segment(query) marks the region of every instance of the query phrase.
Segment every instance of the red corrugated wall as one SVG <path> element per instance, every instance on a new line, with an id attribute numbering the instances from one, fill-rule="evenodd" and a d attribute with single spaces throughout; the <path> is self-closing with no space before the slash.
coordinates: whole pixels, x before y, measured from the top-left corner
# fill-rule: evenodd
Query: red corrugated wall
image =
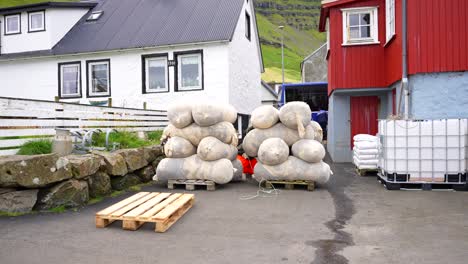
<path id="1" fill-rule="evenodd" d="M 409 74 L 436 72 L 463 71 L 468 70 L 468 0 L 408 0 L 408 22 Z"/>

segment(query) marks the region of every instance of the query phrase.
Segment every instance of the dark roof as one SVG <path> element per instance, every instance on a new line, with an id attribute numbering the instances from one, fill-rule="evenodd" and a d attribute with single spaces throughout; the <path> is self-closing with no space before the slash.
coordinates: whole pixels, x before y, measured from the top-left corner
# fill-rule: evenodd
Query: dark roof
<path id="1" fill-rule="evenodd" d="M 8 7 L 4 8 L 0 8 L 0 13 L 1 15 L 11 13 L 40 10 L 51 8 L 92 8 L 98 4 L 95 2 L 42 2 L 40 3 L 30 4 L 18 6 Z"/>
<path id="2" fill-rule="evenodd" d="M 269 84 L 262 80 L 261 81 L 262 87 L 263 87 L 272 94 L 272 95 L 277 97 L 278 95 L 275 91 Z"/>
<path id="3" fill-rule="evenodd" d="M 50 51 L 42 51 L 1 55 L 0 59 L 6 59 L 50 55 L 60 55 L 102 51 L 149 47 L 206 42 L 221 41 L 231 41 L 245 0 L 96 0 L 97 4 L 91 11 L 103 11 L 102 16 L 95 22 L 86 21 L 88 15 L 84 16 Z"/>

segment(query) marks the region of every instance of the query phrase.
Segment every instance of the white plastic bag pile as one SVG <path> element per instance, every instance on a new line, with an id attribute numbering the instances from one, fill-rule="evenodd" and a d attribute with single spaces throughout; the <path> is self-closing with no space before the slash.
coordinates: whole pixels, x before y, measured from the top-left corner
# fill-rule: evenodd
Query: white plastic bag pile
<path id="1" fill-rule="evenodd" d="M 368 169 L 375 170 L 378 168 L 379 158 L 380 145 L 378 137 L 370 135 L 364 134 L 358 134 L 353 137 L 354 144 L 353 151 L 353 162 L 358 169 Z"/>
<path id="2" fill-rule="evenodd" d="M 321 143 L 323 132 L 319 124 L 315 122 L 311 121 L 311 112 L 310 108 L 306 103 L 300 102 L 291 102 L 282 107 L 280 111 L 271 106 L 262 106 L 254 110 L 251 117 L 251 124 L 255 128 L 246 135 L 243 142 L 243 148 L 246 154 L 250 157 L 257 157 L 258 161 L 254 169 L 254 176 L 257 181 L 268 180 L 304 180 L 315 181 L 319 183 L 326 183 L 332 173 L 328 164 L 322 161 L 325 156 L 325 149 Z"/>
<path id="3" fill-rule="evenodd" d="M 211 180 L 218 184 L 224 184 L 229 182 L 234 179 L 238 179 L 242 178 L 242 165 L 237 159 L 237 146 L 238 142 L 237 133 L 233 125 L 237 118 L 237 112 L 232 106 L 214 103 L 198 102 L 180 102 L 169 107 L 168 112 L 168 117 L 170 124 L 165 128 L 161 141 L 167 140 L 164 149 L 167 158 L 163 159 L 157 167 L 156 174 L 153 179 L 162 182 L 174 179 Z"/>

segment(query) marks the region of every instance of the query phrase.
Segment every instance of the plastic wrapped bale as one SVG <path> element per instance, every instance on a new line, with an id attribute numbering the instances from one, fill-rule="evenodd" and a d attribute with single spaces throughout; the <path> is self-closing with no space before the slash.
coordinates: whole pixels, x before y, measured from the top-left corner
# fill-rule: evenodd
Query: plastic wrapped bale
<path id="1" fill-rule="evenodd" d="M 197 149 L 195 147 L 191 142 L 181 137 L 172 137 L 168 139 L 168 140 L 164 146 L 164 152 L 167 158 L 185 158 L 193 155 L 196 154 Z"/>
<path id="2" fill-rule="evenodd" d="M 245 137 L 242 145 L 245 152 L 249 157 L 257 157 L 259 148 L 263 141 L 269 138 L 279 138 L 285 141 L 288 146 L 292 146 L 296 142 L 301 139 L 299 136 L 298 131 L 287 127 L 281 123 L 279 123 L 268 129 L 254 129 L 248 133 Z M 314 129 L 310 125 L 306 127 L 305 132 L 304 139 L 314 139 L 315 135 Z"/>
<path id="3" fill-rule="evenodd" d="M 192 112 L 192 106 L 187 102 L 181 102 L 170 105 L 169 108 L 168 106 L 167 116 L 171 124 L 180 129 L 188 126 L 193 123 Z"/>
<path id="4" fill-rule="evenodd" d="M 204 127 L 211 126 L 218 123 L 223 122 L 235 123 L 237 119 L 237 112 L 233 106 L 224 104 L 214 103 L 203 102 L 199 103 L 195 103 L 192 108 L 192 114 L 194 122 L 200 126 Z"/>
<path id="5" fill-rule="evenodd" d="M 276 165 L 280 164 L 284 162 L 288 159 L 289 153 L 289 147 L 283 139 L 277 138 L 270 138 L 263 141 L 259 148 L 258 153 L 258 160 L 262 163 L 266 165 Z"/>
<path id="6" fill-rule="evenodd" d="M 309 125 L 310 123 L 312 113 L 310 107 L 306 103 L 302 102 L 291 102 L 286 104 L 280 109 L 279 114 L 279 118 L 282 123 L 289 128 L 293 129 L 298 130 L 300 138 L 303 138 L 305 131 L 305 127 Z"/>
<path id="7" fill-rule="evenodd" d="M 242 181 L 243 179 L 243 168 L 242 163 L 238 160 L 236 159 L 232 161 L 232 163 L 234 170 L 232 181 Z"/>
<path id="8" fill-rule="evenodd" d="M 252 113 L 250 121 L 253 127 L 256 128 L 261 129 L 265 129 L 269 128 L 273 126 L 279 122 L 279 112 L 277 109 L 272 106 L 261 106 L 257 108 L 252 112 Z"/>
<path id="9" fill-rule="evenodd" d="M 315 140 L 309 139 L 303 139 L 293 144 L 292 149 L 292 155 L 304 161 L 311 163 L 315 163 L 319 162 L 323 160 L 326 154 L 326 152 L 324 146 L 319 142 Z"/>
<path id="10" fill-rule="evenodd" d="M 226 184 L 232 180 L 234 171 L 232 162 L 227 159 L 222 159 L 215 161 L 202 161 L 196 154 L 187 158 L 173 159 L 175 158 L 164 158 L 159 164 L 156 170 L 156 174 L 152 179 L 161 182 L 166 182 L 169 180 L 185 179 L 196 180 L 211 180 L 218 184 Z"/>
<path id="11" fill-rule="evenodd" d="M 316 121 L 311 121 L 310 127 L 311 126 L 312 126 L 315 132 L 315 138 L 313 138 L 321 143 L 323 142 L 323 130 L 319 123 L 315 122 Z"/>
<path id="12" fill-rule="evenodd" d="M 232 145 L 221 142 L 220 140 L 214 137 L 208 136 L 210 137 L 203 138 L 200 142 L 197 149 L 197 155 L 203 160 L 208 161 L 212 161 L 221 159 L 225 158 L 231 160 L 231 161 L 236 159 L 238 151 L 236 147 Z"/>
<path id="13" fill-rule="evenodd" d="M 329 165 L 323 162 L 315 163 L 309 163 L 297 158 L 293 156 L 289 156 L 287 161 L 281 164 L 273 166 L 265 165 L 259 162 L 256 165 L 254 169 L 254 176 L 257 181 L 268 180 L 284 180 L 293 181 L 297 180 L 314 181 L 318 183 L 323 183 L 327 182 L 332 174 L 332 172 Z"/>
<path id="14" fill-rule="evenodd" d="M 232 123 L 226 122 L 222 122 L 208 127 L 201 127 L 194 123 L 182 129 L 179 129 L 174 126 L 170 124 L 165 128 L 161 140 L 162 141 L 169 137 L 174 137 L 176 136 L 184 138 L 190 141 L 194 146 L 198 146 L 201 140 L 206 137 L 212 136 L 218 139 L 224 143 L 234 145 L 232 146 L 237 146 L 238 142 L 237 133 Z"/>

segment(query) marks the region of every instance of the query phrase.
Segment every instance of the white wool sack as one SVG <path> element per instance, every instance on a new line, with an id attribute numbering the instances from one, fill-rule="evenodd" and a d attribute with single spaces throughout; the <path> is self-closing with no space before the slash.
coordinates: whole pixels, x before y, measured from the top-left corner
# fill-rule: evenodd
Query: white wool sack
<path id="1" fill-rule="evenodd" d="M 356 153 L 358 155 L 377 155 L 379 154 L 379 150 L 377 149 L 360 149 L 355 146 L 353 149 L 354 153 Z"/>
<path id="2" fill-rule="evenodd" d="M 232 162 L 227 159 L 222 159 L 215 161 L 202 161 L 196 154 L 187 158 L 176 159 L 172 158 L 168 158 L 161 160 L 156 170 L 156 174 L 152 179 L 156 181 L 165 182 L 169 180 L 185 179 L 196 180 L 211 180 L 218 184 L 225 184 L 231 181 L 233 176 L 234 171 Z"/>
<path id="3" fill-rule="evenodd" d="M 259 148 L 258 153 L 258 160 L 266 165 L 276 165 L 280 164 L 284 162 L 288 159 L 289 153 L 289 146 L 282 139 L 278 138 L 270 138 L 263 141 Z"/>
<path id="4" fill-rule="evenodd" d="M 285 141 L 288 146 L 292 146 L 296 142 L 301 139 L 299 136 L 298 131 L 287 127 L 281 123 L 277 123 L 277 124 L 270 128 L 266 129 L 254 129 L 249 132 L 245 137 L 242 145 L 245 152 L 249 157 L 257 157 L 259 148 L 263 141 L 269 138 L 279 138 Z M 305 132 L 304 139 L 315 139 L 315 133 L 311 125 L 306 127 Z"/>
<path id="5" fill-rule="evenodd" d="M 323 142 L 323 130 L 320 125 L 320 124 L 312 120 L 310 124 L 313 129 L 314 129 L 315 133 L 315 138 L 313 138 L 321 143 Z"/>
<path id="6" fill-rule="evenodd" d="M 323 160 L 326 154 L 326 152 L 324 146 L 319 142 L 315 140 L 311 139 L 302 139 L 293 144 L 292 149 L 292 155 L 302 160 L 310 163 L 314 163 L 319 162 Z"/>
<path id="7" fill-rule="evenodd" d="M 332 174 L 332 172 L 329 165 L 323 162 L 315 163 L 309 163 L 297 158 L 293 156 L 289 156 L 287 161 L 281 164 L 273 166 L 265 165 L 260 162 L 257 163 L 254 169 L 254 176 L 257 181 L 268 180 L 291 180 L 289 181 L 299 180 L 314 181 L 319 183 L 323 183 L 327 182 Z"/>
<path id="8" fill-rule="evenodd" d="M 355 157 L 359 160 L 374 160 L 379 158 L 379 156 L 377 155 L 361 155 L 354 153 L 353 156 Z"/>
<path id="9" fill-rule="evenodd" d="M 192 112 L 192 107 L 189 103 L 185 102 L 179 102 L 174 104 L 173 104 L 168 107 L 167 116 L 169 120 L 169 122 L 177 128 L 183 128 L 193 123 Z"/>
<path id="10" fill-rule="evenodd" d="M 377 159 L 371 160 L 360 160 L 356 157 L 353 157 L 353 162 L 354 160 L 355 165 L 359 166 L 362 165 L 372 165 L 377 166 L 379 162 Z"/>
<path id="11" fill-rule="evenodd" d="M 311 121 L 311 117 L 312 113 L 310 107 L 306 103 L 302 102 L 291 102 L 286 104 L 280 109 L 279 116 L 281 123 L 282 123 L 289 128 L 297 130 L 299 134 L 300 138 L 303 138 L 305 131 L 305 127 L 309 125 Z"/>
<path id="12" fill-rule="evenodd" d="M 237 133 L 232 123 L 226 122 L 222 122 L 208 127 L 201 127 L 194 123 L 182 129 L 177 128 L 171 124 L 170 124 L 164 129 L 162 138 L 160 139 L 164 140 L 165 138 L 177 136 L 184 138 L 190 141 L 194 146 L 198 146 L 201 140 L 206 137 L 212 136 L 227 144 L 230 144 L 237 147 L 238 141 Z"/>
<path id="13" fill-rule="evenodd" d="M 208 136 L 210 137 L 203 138 L 200 142 L 197 149 L 197 154 L 200 159 L 207 161 L 213 161 L 225 158 L 231 160 L 235 160 L 238 152 L 237 147 L 222 142 L 218 139 L 214 137 Z"/>
<path id="14" fill-rule="evenodd" d="M 380 139 L 376 136 L 374 136 L 366 134 L 358 134 L 353 137 L 353 141 L 357 142 L 362 141 L 378 142 L 379 140 Z"/>
<path id="15" fill-rule="evenodd" d="M 277 123 L 279 122 L 279 111 L 275 108 L 272 106 L 268 106 L 264 105 L 266 106 L 261 106 L 255 109 L 252 113 L 250 121 L 253 127 L 256 128 L 261 129 L 265 129 L 269 128 L 273 126 Z"/>
<path id="16" fill-rule="evenodd" d="M 357 149 L 361 150 L 368 149 L 379 149 L 379 143 L 374 141 L 373 142 L 367 141 L 357 141 L 359 142 L 355 142 L 354 145 Z"/>
<path id="17" fill-rule="evenodd" d="M 192 107 L 192 114 L 194 122 L 200 126 L 205 127 L 214 125 L 221 122 L 225 122 L 234 123 L 237 119 L 237 112 L 234 107 L 230 105 L 217 103 L 213 102 L 200 102 L 198 103 L 194 103 Z"/>
<path id="18" fill-rule="evenodd" d="M 167 158 L 185 158 L 194 155 L 196 152 L 196 148 L 187 140 L 183 138 L 179 137 L 170 137 L 164 146 L 164 152 Z"/>
<path id="19" fill-rule="evenodd" d="M 234 172 L 233 177 L 231 181 L 240 181 L 242 180 L 243 172 L 243 168 L 242 163 L 238 160 L 236 159 L 232 161 L 233 169 L 234 167 Z"/>

